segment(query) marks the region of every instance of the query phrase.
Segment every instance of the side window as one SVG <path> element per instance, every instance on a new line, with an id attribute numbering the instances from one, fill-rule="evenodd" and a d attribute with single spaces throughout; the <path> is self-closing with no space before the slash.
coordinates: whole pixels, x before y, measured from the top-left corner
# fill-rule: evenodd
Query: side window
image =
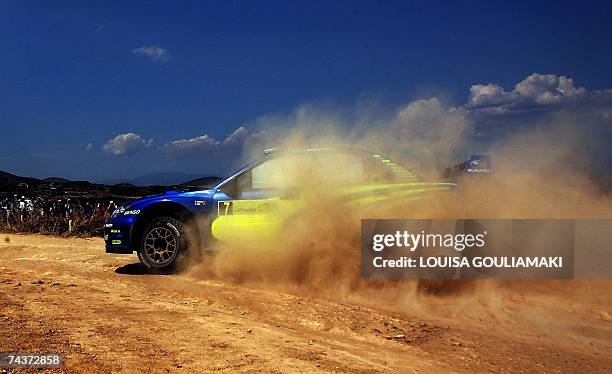
<path id="1" fill-rule="evenodd" d="M 294 157 L 284 157 L 271 159 L 259 165 L 252 169 L 252 189 L 273 189 L 293 187 L 297 184 L 297 172 L 300 160 Z"/>

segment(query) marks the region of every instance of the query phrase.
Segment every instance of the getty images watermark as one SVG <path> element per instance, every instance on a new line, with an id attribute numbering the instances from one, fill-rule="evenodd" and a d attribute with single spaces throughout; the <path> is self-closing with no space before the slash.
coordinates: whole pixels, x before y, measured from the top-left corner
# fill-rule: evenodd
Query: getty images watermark
<path id="1" fill-rule="evenodd" d="M 364 278 L 411 279 L 446 279 L 501 278 L 528 279 L 537 278 L 560 279 L 583 278 L 612 278 L 612 220 L 412 220 L 362 220 L 361 268 Z"/>

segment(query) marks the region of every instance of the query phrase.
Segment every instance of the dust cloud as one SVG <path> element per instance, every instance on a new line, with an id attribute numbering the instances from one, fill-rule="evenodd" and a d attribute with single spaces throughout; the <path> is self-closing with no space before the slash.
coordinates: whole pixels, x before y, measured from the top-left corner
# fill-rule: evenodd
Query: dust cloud
<path id="1" fill-rule="evenodd" d="M 612 218 L 612 197 L 593 181 L 590 156 L 581 151 L 594 135 L 585 124 L 564 120 L 558 116 L 523 126 L 488 141 L 479 138 L 478 130 L 466 110 L 447 106 L 436 97 L 412 102 L 394 111 L 378 116 L 366 115 L 361 117 L 347 116 L 333 109 L 304 106 L 285 116 L 266 116 L 257 121 L 260 136 L 245 151 L 246 159 L 260 158 L 263 149 L 273 146 L 284 152 L 306 149 L 344 146 L 379 153 L 414 172 L 424 181 L 444 181 L 441 171 L 473 154 L 490 154 L 492 161 L 492 174 L 478 178 L 460 177 L 456 189 L 419 202 L 391 198 L 391 203 L 371 206 L 349 206 L 334 191 L 344 183 L 341 169 L 309 165 L 307 152 L 294 155 L 290 164 L 277 169 L 278 175 L 268 175 L 269 179 L 299 187 L 303 203 L 298 212 L 287 216 L 279 239 L 262 244 L 249 241 L 227 245 L 215 244 L 217 254 L 189 267 L 187 273 L 193 276 L 220 279 L 241 283 L 254 283 L 318 295 L 345 298 L 380 307 L 381 301 L 389 308 L 401 310 L 412 309 L 423 312 L 435 304 L 436 311 L 446 310 L 471 316 L 468 310 L 476 303 L 493 314 L 498 307 L 500 289 L 511 288 L 517 283 L 491 280 L 435 282 L 397 281 L 367 281 L 360 278 L 360 218 Z M 446 308 L 437 301 L 432 304 L 431 297 L 456 296 L 453 308 Z M 519 288 L 538 290 L 543 282 L 525 282 Z"/>

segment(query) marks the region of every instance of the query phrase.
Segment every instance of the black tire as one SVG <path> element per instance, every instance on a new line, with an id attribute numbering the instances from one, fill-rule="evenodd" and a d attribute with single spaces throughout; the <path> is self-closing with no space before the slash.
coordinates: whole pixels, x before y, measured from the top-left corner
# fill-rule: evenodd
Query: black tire
<path id="1" fill-rule="evenodd" d="M 147 226 L 143 234 L 141 246 L 138 252 L 139 259 L 144 266 L 151 270 L 165 273 L 174 271 L 180 259 L 186 252 L 188 248 L 188 242 L 184 223 L 176 219 L 168 217 L 160 217 L 152 220 Z"/>

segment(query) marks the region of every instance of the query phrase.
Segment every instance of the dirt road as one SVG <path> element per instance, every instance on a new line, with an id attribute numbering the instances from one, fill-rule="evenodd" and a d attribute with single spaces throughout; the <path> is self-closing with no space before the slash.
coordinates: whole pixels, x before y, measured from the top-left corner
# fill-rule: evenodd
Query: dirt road
<path id="1" fill-rule="evenodd" d="M 392 372 L 463 372 L 482 371 L 509 372 L 612 372 L 612 281 L 566 282 L 480 283 L 461 295 L 435 296 L 416 293 L 414 285 L 375 286 L 354 292 L 318 292 L 302 288 L 253 283 L 241 284 L 189 274 L 165 276 L 143 273 L 134 255 L 105 255 L 102 239 L 68 239 L 31 235 L 0 235 L 0 351 L 63 352 L 67 364 L 60 372 L 340 372 L 363 373 Z"/>

